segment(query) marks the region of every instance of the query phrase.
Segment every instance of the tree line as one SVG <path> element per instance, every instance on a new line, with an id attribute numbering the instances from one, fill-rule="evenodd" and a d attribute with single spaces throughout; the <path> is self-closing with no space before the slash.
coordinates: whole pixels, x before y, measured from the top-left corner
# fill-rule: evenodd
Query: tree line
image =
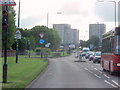
<path id="1" fill-rule="evenodd" d="M 86 47 L 90 47 L 91 44 L 92 46 L 92 48 L 90 49 L 95 50 L 99 50 L 100 48 L 100 40 L 98 36 L 91 36 L 89 40 L 86 41 L 80 40 L 80 44 L 81 48 Z"/>
<path id="2" fill-rule="evenodd" d="M 18 39 L 19 47 L 19 51 L 24 52 L 26 50 L 30 49 L 34 50 L 37 47 L 46 47 L 44 46 L 48 43 L 50 43 L 50 47 L 49 48 L 53 50 L 57 49 L 60 45 L 61 39 L 59 35 L 57 30 L 48 28 L 49 27 L 37 25 L 30 29 L 26 29 L 20 28 L 20 32 L 22 33 L 22 37 L 19 41 Z M 16 40 L 14 39 L 14 35 L 17 28 L 15 24 L 16 18 L 15 19 L 16 14 L 13 8 L 11 7 L 8 9 L 12 12 L 9 13 L 9 19 L 8 17 L 9 24 L 8 33 L 7 31 L 8 36 L 8 40 L 7 49 L 10 50 L 16 50 Z M 44 44 L 40 44 L 40 42 L 39 42 L 41 38 L 40 39 L 40 35 L 38 34 L 43 33 L 44 35 L 45 36 L 41 39 L 44 39 L 45 43 L 44 41 Z M 4 33 L 6 32 L 2 31 L 2 45 L 3 43 L 2 47 L 3 45 L 2 49 L 4 49 L 4 44 L 3 42 L 5 41 L 4 37 Z"/>

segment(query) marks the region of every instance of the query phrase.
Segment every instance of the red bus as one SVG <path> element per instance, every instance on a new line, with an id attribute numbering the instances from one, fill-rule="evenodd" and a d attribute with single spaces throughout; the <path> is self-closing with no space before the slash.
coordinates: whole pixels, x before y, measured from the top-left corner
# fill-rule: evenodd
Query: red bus
<path id="1" fill-rule="evenodd" d="M 120 72 L 120 27 L 116 27 L 116 28 L 104 34 L 103 33 L 102 44 L 102 52 L 101 61 L 101 65 L 104 71 L 109 71 L 111 75 L 112 74 L 115 72 Z"/>

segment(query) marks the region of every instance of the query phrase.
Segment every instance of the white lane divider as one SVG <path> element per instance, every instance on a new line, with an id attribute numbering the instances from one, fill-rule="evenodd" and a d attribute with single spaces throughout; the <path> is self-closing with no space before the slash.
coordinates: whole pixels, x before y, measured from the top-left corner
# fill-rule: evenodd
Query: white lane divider
<path id="1" fill-rule="evenodd" d="M 101 73 L 104 73 L 100 71 L 98 71 Z"/>
<path id="2" fill-rule="evenodd" d="M 110 77 L 105 74 L 104 75 L 105 77 L 110 78 Z"/>
<path id="3" fill-rule="evenodd" d="M 106 80 L 103 81 L 110 85 L 116 88 L 118 87 L 112 84 Z"/>
<path id="4" fill-rule="evenodd" d="M 89 69 L 85 68 L 83 69 L 87 70 Z"/>
<path id="5" fill-rule="evenodd" d="M 93 72 L 86 68 L 83 68 L 92 74 Z"/>
<path id="6" fill-rule="evenodd" d="M 116 81 L 112 80 L 112 82 L 116 84 L 116 85 L 120 87 L 120 86 Z"/>
<path id="7" fill-rule="evenodd" d="M 99 69 L 95 68 L 93 69 L 97 70 Z"/>
<path id="8" fill-rule="evenodd" d="M 97 76 L 95 77 L 102 78 L 96 74 L 93 75 Z"/>
<path id="9" fill-rule="evenodd" d="M 93 72 L 89 70 L 90 73 L 94 73 Z"/>

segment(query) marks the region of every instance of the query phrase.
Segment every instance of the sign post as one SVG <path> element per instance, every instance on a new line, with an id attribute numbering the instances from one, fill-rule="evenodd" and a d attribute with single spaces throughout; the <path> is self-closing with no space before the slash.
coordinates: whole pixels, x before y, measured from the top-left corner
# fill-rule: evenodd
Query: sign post
<path id="1" fill-rule="evenodd" d="M 16 31 L 14 37 L 16 40 L 16 63 L 18 63 L 18 47 L 19 43 L 18 45 L 18 39 L 21 39 L 21 33 L 19 29 L 17 30 Z"/>
<path id="2" fill-rule="evenodd" d="M 13 1 L 15 0 L 0 0 L 0 6 L 5 6 L 5 8 L 2 12 L 3 17 L 2 18 L 2 30 L 6 31 L 3 33 L 5 33 L 4 36 L 4 58 L 3 71 L 3 83 L 7 83 L 7 66 L 8 68 L 7 63 L 7 37 L 8 39 L 7 34 L 9 26 L 8 28 L 9 24 L 8 26 L 8 18 L 9 14 L 8 11 L 9 13 L 8 6 L 14 6 L 17 4 Z"/>
<path id="3" fill-rule="evenodd" d="M 45 42 L 43 38 L 44 37 L 44 33 L 40 33 L 39 35 L 41 39 L 40 38 L 39 42 L 41 45 L 41 58 L 43 58 L 42 48 L 42 44 L 46 43 Z"/>

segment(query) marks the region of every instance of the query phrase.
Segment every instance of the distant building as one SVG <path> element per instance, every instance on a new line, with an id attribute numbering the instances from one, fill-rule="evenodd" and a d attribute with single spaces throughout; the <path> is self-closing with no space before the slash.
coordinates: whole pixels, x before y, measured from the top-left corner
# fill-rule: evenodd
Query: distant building
<path id="1" fill-rule="evenodd" d="M 70 42 L 76 45 L 79 44 L 79 30 L 75 29 L 72 29 L 71 31 L 72 35 L 71 36 L 71 41 L 73 42 Z"/>
<path id="2" fill-rule="evenodd" d="M 118 3 L 118 24 L 120 28 L 120 0 Z"/>
<path id="3" fill-rule="evenodd" d="M 106 31 L 106 25 L 105 24 L 101 24 L 97 23 L 99 24 L 89 24 L 89 38 L 90 40 L 91 36 L 98 36 L 101 41 L 102 39 L 102 33 L 103 35 Z"/>
<path id="4" fill-rule="evenodd" d="M 79 30 L 75 29 L 71 29 L 71 25 L 67 24 L 53 24 L 53 28 L 57 30 L 58 30 L 59 34 L 61 38 L 61 44 L 64 45 L 68 45 L 73 44 L 77 45 L 79 42 Z"/>

